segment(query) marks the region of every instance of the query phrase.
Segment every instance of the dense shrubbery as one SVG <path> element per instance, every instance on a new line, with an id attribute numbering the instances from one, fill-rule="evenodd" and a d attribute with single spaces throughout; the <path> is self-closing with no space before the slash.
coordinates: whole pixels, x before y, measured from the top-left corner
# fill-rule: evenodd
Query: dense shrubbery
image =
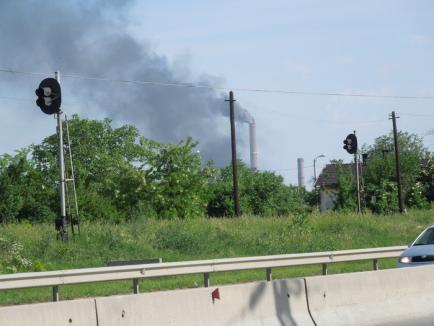
<path id="1" fill-rule="evenodd" d="M 368 154 L 368 161 L 363 167 L 361 192 L 365 207 L 376 213 L 392 213 L 398 211 L 397 191 L 393 135 L 389 134 L 377 138 L 372 146 L 363 148 L 363 152 Z M 400 151 L 402 190 L 405 207 L 422 209 L 429 208 L 434 199 L 434 160 L 433 155 L 423 145 L 422 139 L 416 135 L 403 132 L 399 132 L 398 139 Z M 354 210 L 356 209 L 356 189 L 354 177 L 350 170 L 338 169 L 338 175 L 339 191 L 337 197 L 336 208 Z"/>
<path id="2" fill-rule="evenodd" d="M 0 237 L 0 272 L 14 273 L 14 272 L 26 270 L 32 266 L 32 263 L 30 259 L 23 257 L 22 253 L 24 248 L 20 242 Z"/>
<path id="3" fill-rule="evenodd" d="M 190 138 L 175 145 L 163 144 L 143 138 L 133 126 L 113 128 L 110 120 L 99 121 L 82 119 L 75 116 L 69 123 L 69 129 L 72 141 L 71 145 L 81 217 L 90 220 L 101 220 L 120 221 L 149 218 L 171 219 L 175 218 L 188 219 L 206 215 L 213 216 L 232 216 L 233 212 L 231 167 L 219 169 L 209 165 L 202 168 L 199 154 L 195 150 L 196 144 Z M 53 220 L 58 213 L 58 173 L 56 160 L 57 150 L 57 137 L 53 134 L 38 145 L 33 145 L 19 152 L 14 156 L 6 155 L 0 156 L 0 222 L 6 222 L 25 220 L 36 221 Z M 284 185 L 282 177 L 269 172 L 253 172 L 240 161 L 239 176 L 241 205 L 243 213 L 262 215 L 286 215 L 292 213 L 301 214 L 310 210 L 307 191 Z"/>
<path id="4" fill-rule="evenodd" d="M 146 218 L 169 219 L 188 219 L 202 216 L 219 217 L 233 216 L 232 181 L 232 167 L 216 168 L 211 165 L 201 166 L 200 155 L 195 151 L 196 144 L 190 138 L 175 145 L 159 143 L 142 137 L 135 127 L 127 125 L 113 129 L 110 120 L 97 121 L 84 119 L 74 116 L 69 125 L 79 206 L 82 218 L 88 220 L 104 220 L 117 222 Z M 58 214 L 59 208 L 58 200 L 57 137 L 53 134 L 40 144 L 30 146 L 12 155 L 0 155 L 0 222 L 31 221 L 53 221 Z M 303 223 L 304 216 L 316 206 L 316 194 L 297 187 L 285 185 L 282 177 L 270 172 L 253 171 L 239 161 L 239 187 L 242 213 L 263 216 L 293 215 L 299 223 Z M 394 158 L 392 153 L 387 153 L 392 147 L 392 136 L 378 137 L 374 145 L 365 149 L 370 158 L 363 174 L 363 189 L 364 206 L 377 213 L 389 213 L 397 210 Z M 422 140 L 414 135 L 400 132 L 402 171 L 406 207 L 427 208 L 434 199 L 434 161 L 431 154 L 422 146 Z M 339 190 L 336 202 L 337 209 L 354 211 L 357 207 L 354 177 L 350 172 L 338 169 Z"/>
<path id="5" fill-rule="evenodd" d="M 306 190 L 291 186 L 284 185 L 282 177 L 270 172 L 260 172 L 251 170 L 243 163 L 239 161 L 238 165 L 240 200 L 241 211 L 245 214 L 251 214 L 261 216 L 276 216 L 307 213 L 312 209 L 309 205 L 309 194 Z M 232 178 L 232 173 L 231 166 L 215 171 L 214 178 L 209 184 L 209 191 L 210 191 L 207 209 L 208 216 L 229 216 L 233 215 Z"/>

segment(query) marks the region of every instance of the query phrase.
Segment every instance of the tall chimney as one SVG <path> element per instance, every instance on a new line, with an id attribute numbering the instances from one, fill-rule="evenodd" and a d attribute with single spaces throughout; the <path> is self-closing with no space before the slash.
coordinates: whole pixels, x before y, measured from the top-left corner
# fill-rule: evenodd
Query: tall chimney
<path id="1" fill-rule="evenodd" d="M 303 158 L 299 158 L 297 159 L 298 173 L 298 187 L 300 188 L 304 188 L 305 186 L 304 169 L 304 160 Z"/>
<path id="2" fill-rule="evenodd" d="M 249 127 L 250 145 L 250 161 L 251 169 L 253 170 L 257 170 L 258 168 L 257 156 L 258 154 L 257 150 L 256 133 L 256 125 L 254 120 L 253 117 L 249 123 Z"/>

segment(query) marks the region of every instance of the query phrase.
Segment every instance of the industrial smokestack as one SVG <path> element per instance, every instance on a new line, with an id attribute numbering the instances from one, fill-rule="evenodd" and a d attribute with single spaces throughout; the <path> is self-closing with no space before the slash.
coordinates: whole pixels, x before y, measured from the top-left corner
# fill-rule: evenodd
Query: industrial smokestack
<path id="1" fill-rule="evenodd" d="M 257 158 L 258 152 L 257 153 L 256 131 L 256 126 L 255 121 L 253 117 L 247 110 L 242 108 L 238 106 L 236 112 L 236 117 L 237 121 L 244 122 L 249 124 L 250 151 L 250 165 L 252 170 L 257 170 L 258 168 L 258 162 Z"/>
<path id="2" fill-rule="evenodd" d="M 257 151 L 256 134 L 256 125 L 254 120 L 252 117 L 252 122 L 249 123 L 250 153 L 250 161 L 251 169 L 253 170 L 257 170 L 258 168 L 257 155 L 258 155 Z"/>
<path id="3" fill-rule="evenodd" d="M 304 169 L 304 160 L 303 158 L 299 158 L 297 159 L 298 173 L 298 187 L 300 188 L 304 188 L 305 186 Z"/>

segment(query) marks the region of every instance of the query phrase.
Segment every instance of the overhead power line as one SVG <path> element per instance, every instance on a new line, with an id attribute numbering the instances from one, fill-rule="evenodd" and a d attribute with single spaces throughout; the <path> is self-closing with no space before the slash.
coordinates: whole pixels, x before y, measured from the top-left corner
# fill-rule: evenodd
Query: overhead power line
<path id="1" fill-rule="evenodd" d="M 240 88 L 220 87 L 197 83 L 167 82 L 149 81 L 118 79 L 99 77 L 88 76 L 73 74 L 63 74 L 62 78 L 68 78 L 99 81 L 112 82 L 127 84 L 146 85 L 169 87 L 199 88 L 206 89 L 225 91 L 249 92 L 262 93 L 287 94 L 292 95 L 321 96 L 355 97 L 364 98 L 402 99 L 434 100 L 434 96 L 397 95 L 385 95 L 361 93 L 329 92 L 317 92 L 309 91 L 287 90 L 271 89 L 249 88 Z M 0 69 L 0 72 L 7 73 L 29 75 L 46 76 L 51 74 L 49 73 L 44 73 L 30 72 L 7 69 Z"/>
<path id="2" fill-rule="evenodd" d="M 434 117 L 434 114 L 420 114 L 404 113 L 400 113 L 401 116 L 405 116 L 416 117 Z"/>
<path id="3" fill-rule="evenodd" d="M 7 73 L 15 74 L 32 75 L 37 76 L 41 76 L 54 75 L 51 73 L 41 73 L 35 72 L 21 71 L 9 69 L 1 69 L 0 67 L 0 72 Z"/>
<path id="4" fill-rule="evenodd" d="M 312 119 L 309 117 L 302 117 L 293 115 L 289 113 L 288 114 L 273 110 L 270 110 L 270 112 L 292 119 L 309 122 L 310 123 L 320 123 L 332 125 L 346 125 L 350 123 L 355 123 L 356 125 L 375 124 L 384 123 L 388 123 L 388 121 L 383 119 L 383 120 L 355 121 L 339 121 Z M 25 102 L 35 102 L 35 99 L 29 98 L 20 98 L 16 97 L 4 96 L 0 95 L 0 100 L 22 101 Z M 75 101 L 73 102 L 66 101 L 62 108 L 64 108 L 69 105 L 73 104 L 77 104 Z"/>

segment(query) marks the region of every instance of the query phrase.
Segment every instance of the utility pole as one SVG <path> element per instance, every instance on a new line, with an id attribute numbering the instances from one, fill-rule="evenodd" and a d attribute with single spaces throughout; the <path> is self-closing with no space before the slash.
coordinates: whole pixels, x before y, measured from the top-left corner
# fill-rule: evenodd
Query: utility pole
<path id="1" fill-rule="evenodd" d="M 398 136 L 396 122 L 396 118 L 400 118 L 395 116 L 395 111 L 392 111 L 390 119 L 392 120 L 393 126 L 394 143 L 395 151 L 396 176 L 396 178 L 398 189 L 398 199 L 399 209 L 400 213 L 404 213 L 405 211 L 403 203 L 402 192 L 401 174 L 400 171 L 400 157 L 398 141 Z"/>
<path id="2" fill-rule="evenodd" d="M 67 232 L 66 211 L 65 196 L 65 168 L 64 161 L 63 140 L 62 119 L 61 115 L 62 113 L 61 109 L 57 114 L 57 128 L 59 143 L 58 155 L 59 155 L 58 161 L 59 165 L 59 178 L 60 208 L 60 216 L 56 223 L 56 227 L 58 230 L 60 237 L 63 241 L 67 241 L 68 237 Z M 60 74 L 57 70 L 55 73 L 55 78 L 60 84 Z"/>
<path id="3" fill-rule="evenodd" d="M 224 100 L 229 102 L 230 108 L 230 114 L 231 136 L 232 162 L 233 182 L 233 189 L 234 211 L 237 217 L 241 216 L 240 210 L 239 195 L 238 187 L 237 164 L 236 144 L 235 121 L 234 102 L 235 102 L 232 90 L 229 93 L 229 100 Z"/>

